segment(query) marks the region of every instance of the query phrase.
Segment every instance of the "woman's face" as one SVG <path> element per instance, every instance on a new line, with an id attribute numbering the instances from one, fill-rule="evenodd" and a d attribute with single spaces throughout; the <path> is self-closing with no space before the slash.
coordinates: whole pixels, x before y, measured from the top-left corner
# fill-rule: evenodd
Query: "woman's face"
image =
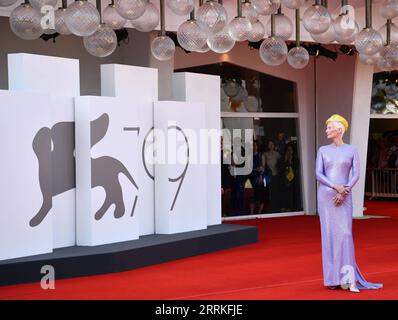
<path id="1" fill-rule="evenodd" d="M 328 139 L 334 139 L 339 137 L 340 136 L 340 132 L 333 123 L 329 123 L 328 125 L 327 123 L 326 132 L 325 130 Z"/>
<path id="2" fill-rule="evenodd" d="M 271 140 L 268 144 L 268 149 L 272 151 L 274 150 L 274 144 Z"/>

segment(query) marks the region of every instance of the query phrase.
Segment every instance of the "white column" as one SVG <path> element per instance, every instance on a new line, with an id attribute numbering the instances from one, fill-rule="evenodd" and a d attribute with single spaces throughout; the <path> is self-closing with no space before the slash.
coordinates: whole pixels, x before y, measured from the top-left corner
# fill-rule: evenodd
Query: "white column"
<path id="1" fill-rule="evenodd" d="M 202 102 L 205 106 L 205 113 L 206 129 L 208 130 L 210 139 L 207 139 L 208 145 L 207 150 L 201 150 L 201 152 L 207 152 L 207 177 L 212 177 L 207 182 L 206 193 L 207 191 L 207 225 L 215 225 L 221 223 L 221 191 L 220 136 L 220 76 L 191 73 L 175 73 L 173 76 L 173 95 L 175 100 L 191 102 Z"/>
<path id="2" fill-rule="evenodd" d="M 139 124 L 139 132 L 131 132 L 131 140 L 136 139 L 139 143 L 139 150 L 140 158 L 138 166 L 139 169 L 135 173 L 139 187 L 139 198 L 136 211 L 140 221 L 139 235 L 147 235 L 155 233 L 154 183 L 153 176 L 154 172 L 153 163 L 149 151 L 143 158 L 143 144 L 150 147 L 152 134 L 147 136 L 149 131 L 153 128 L 153 102 L 158 100 L 158 70 L 153 68 L 148 68 L 133 66 L 113 64 L 101 65 L 101 96 L 124 97 L 129 98 L 133 109 L 137 110 L 137 115 L 140 119 Z"/>
<path id="3" fill-rule="evenodd" d="M 52 165 L 48 169 L 52 171 L 52 192 L 53 202 L 50 214 L 53 220 L 54 232 L 54 248 L 72 246 L 76 244 L 75 220 L 75 200 L 76 196 L 75 181 L 74 136 L 74 103 L 73 98 L 80 95 L 79 60 L 31 54 L 18 53 L 8 55 L 9 91 L 17 91 L 41 93 L 47 96 L 45 103 L 51 105 L 50 112 L 51 119 L 49 126 L 53 146 L 51 151 L 52 157 Z"/>
<path id="4" fill-rule="evenodd" d="M 157 156 L 155 163 L 155 210 L 156 234 L 171 234 L 206 229 L 207 223 L 206 185 L 207 175 L 206 166 L 197 162 L 199 134 L 200 130 L 205 129 L 205 109 L 203 103 L 194 103 L 167 101 L 154 103 L 154 124 L 157 131 L 163 133 L 156 136 L 157 146 Z M 159 151 L 165 146 L 164 152 Z M 161 139 L 162 135 L 166 139 Z"/>
<path id="5" fill-rule="evenodd" d="M 353 217 L 359 217 L 363 216 L 363 212 L 365 188 L 366 167 L 368 140 L 370 117 L 371 96 L 372 92 L 373 72 L 373 66 L 368 66 L 361 63 L 357 57 L 356 62 L 354 83 L 352 111 L 350 137 L 350 143 L 356 146 L 358 149 L 360 160 L 360 178 L 353 190 Z"/>

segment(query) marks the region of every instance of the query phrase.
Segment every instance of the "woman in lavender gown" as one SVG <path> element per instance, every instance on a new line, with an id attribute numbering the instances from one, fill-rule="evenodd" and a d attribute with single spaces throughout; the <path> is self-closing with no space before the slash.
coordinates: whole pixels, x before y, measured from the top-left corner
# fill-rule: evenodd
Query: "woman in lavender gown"
<path id="1" fill-rule="evenodd" d="M 348 128 L 348 121 L 339 115 L 333 115 L 326 122 L 326 130 L 327 138 L 333 140 L 331 144 L 320 147 L 317 154 L 316 165 L 316 178 L 319 182 L 318 195 L 318 209 L 320 218 L 322 239 L 322 257 L 324 281 L 324 285 L 332 289 L 338 288 L 340 286 L 353 292 L 359 292 L 359 289 L 380 289 L 382 285 L 367 282 L 360 272 L 355 260 L 355 254 L 352 233 L 352 220 L 353 208 L 351 191 L 359 178 L 359 158 L 357 148 L 352 145 L 344 143 L 342 138 L 344 133 Z"/>

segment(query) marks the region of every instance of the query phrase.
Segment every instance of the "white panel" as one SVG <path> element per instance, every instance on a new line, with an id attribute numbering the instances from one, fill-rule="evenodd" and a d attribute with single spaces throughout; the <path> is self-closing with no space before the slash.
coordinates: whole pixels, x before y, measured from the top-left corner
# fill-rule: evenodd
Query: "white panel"
<path id="1" fill-rule="evenodd" d="M 355 75 L 353 89 L 353 100 L 350 136 L 350 143 L 357 147 L 360 159 L 360 177 L 356 185 L 353 189 L 353 217 L 359 217 L 363 216 L 364 198 L 365 189 L 366 169 L 367 152 L 368 142 L 367 137 L 369 132 L 371 99 L 373 76 L 373 66 L 368 66 L 361 63 L 358 57 L 356 59 Z"/>
<path id="2" fill-rule="evenodd" d="M 205 106 L 205 113 L 206 129 L 220 132 L 220 76 L 191 73 L 174 73 L 173 78 L 173 91 L 174 99 L 179 101 L 196 102 L 202 102 Z M 207 184 L 206 188 L 207 194 L 207 225 L 215 225 L 221 223 L 221 193 L 220 138 L 220 134 L 217 134 L 211 146 L 209 138 L 208 158 L 209 164 L 207 167 L 207 176 L 212 178 L 207 180 Z"/>
<path id="3" fill-rule="evenodd" d="M 15 91 L 17 90 L 33 92 L 39 92 L 56 93 L 57 95 L 74 96 L 80 95 L 79 60 L 57 57 L 20 53 L 8 55 L 9 90 Z"/>
<path id="4" fill-rule="evenodd" d="M 151 144 L 150 133 L 146 139 L 147 134 L 153 126 L 153 102 L 158 100 L 158 73 L 157 69 L 114 64 L 108 65 L 101 65 L 101 92 L 103 96 L 126 97 L 133 101 L 140 115 L 140 130 L 138 138 L 139 144 L 139 153 L 141 156 L 140 162 L 141 166 L 138 171 L 137 176 L 137 182 L 139 186 L 139 191 L 140 201 L 138 201 L 136 210 L 140 221 L 140 235 L 147 235 L 155 233 L 154 195 L 154 181 L 152 177 L 154 173 L 153 162 L 149 154 L 146 158 L 145 167 L 142 155 L 142 149 L 145 139 L 145 145 Z"/>
<path id="5" fill-rule="evenodd" d="M 86 97 L 77 97 L 75 101 L 76 131 L 77 221 L 77 245 L 97 245 L 138 239 L 139 233 L 139 222 L 135 205 L 139 202 L 136 180 L 136 175 L 139 169 L 140 154 L 138 148 L 138 139 L 134 138 L 134 128 L 139 128 L 139 114 L 134 102 L 126 98 Z"/>
<path id="6" fill-rule="evenodd" d="M 75 160 L 73 155 L 74 151 L 74 105 L 73 96 L 80 96 L 79 60 L 48 56 L 31 54 L 18 53 L 8 55 L 9 89 L 13 91 L 36 92 L 46 94 L 51 102 L 51 130 L 53 149 L 52 155 L 53 185 L 53 206 L 52 211 L 54 227 L 54 248 L 72 246 L 76 244 L 75 218 L 76 214 L 75 191 Z"/>
<path id="7" fill-rule="evenodd" d="M 177 153 L 182 154 L 184 159 L 173 163 L 170 152 L 165 156 L 166 161 L 161 164 L 160 157 L 156 159 L 155 166 L 155 211 L 156 233 L 165 234 L 171 234 L 196 230 L 206 229 L 207 225 L 207 208 L 206 193 L 207 173 L 206 166 L 199 163 L 194 157 L 196 152 L 195 137 L 188 132 L 194 132 L 198 138 L 201 130 L 205 128 L 205 113 L 204 105 L 200 103 L 189 103 L 164 101 L 164 102 L 154 102 L 154 124 L 156 129 L 163 132 L 167 136 L 175 136 L 182 144 L 178 144 Z M 189 151 L 189 162 L 185 162 L 186 151 L 186 147 L 185 139 L 181 132 L 174 129 L 168 130 L 169 126 L 176 126 L 182 130 L 188 141 Z M 172 150 L 171 146 L 173 139 L 167 139 L 166 149 Z M 182 177 L 184 178 L 174 182 L 169 179 L 176 179 Z M 156 134 L 156 140 L 160 140 Z M 156 149 L 160 151 L 157 144 Z M 183 174 L 186 167 L 185 176 Z"/>
<path id="8" fill-rule="evenodd" d="M 47 95 L 20 93 L 5 91 L 0 91 L 0 148 L 2 156 L 0 170 L 0 200 L 2 204 L 0 215 L 0 260 L 15 258 L 51 252 L 53 243 L 52 224 L 52 215 L 48 214 L 51 204 L 51 198 L 44 204 L 42 190 L 51 191 L 51 171 L 42 170 L 39 175 L 39 157 L 41 162 L 40 169 L 51 164 L 50 141 L 50 106 Z"/>

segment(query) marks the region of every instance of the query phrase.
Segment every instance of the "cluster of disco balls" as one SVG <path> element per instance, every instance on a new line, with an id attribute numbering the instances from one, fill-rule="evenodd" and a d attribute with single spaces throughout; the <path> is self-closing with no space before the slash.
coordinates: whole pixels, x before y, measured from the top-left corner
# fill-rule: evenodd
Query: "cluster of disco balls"
<path id="1" fill-rule="evenodd" d="M 159 11 L 157 7 L 147 0 L 119 0 L 111 1 L 109 5 L 103 10 L 101 15 L 96 7 L 87 0 L 81 0 L 73 1 L 69 6 L 64 5 L 56 10 L 58 0 L 25 0 L 25 2 L 18 6 L 11 12 L 9 21 L 12 31 L 19 37 L 25 40 L 33 40 L 39 38 L 43 33 L 48 34 L 52 34 L 56 32 L 62 35 L 68 35 L 72 34 L 82 37 L 85 48 L 91 54 L 98 57 L 104 57 L 108 56 L 114 52 L 117 46 L 117 37 L 114 30 L 123 28 L 128 19 L 137 30 L 145 32 L 151 31 L 159 24 Z M 15 4 L 18 0 L 0 0 L 0 7 L 10 6 Z M 52 8 L 53 16 L 48 8 Z"/>
<path id="2" fill-rule="evenodd" d="M 281 6 L 295 10 L 303 7 L 306 0 L 243 0 L 238 6 L 238 15 L 230 20 L 225 8 L 216 0 L 208 0 L 200 5 L 195 15 L 178 27 L 177 39 L 181 47 L 189 51 L 202 53 L 211 51 L 218 53 L 227 53 L 233 48 L 236 42 L 245 41 L 255 42 L 262 41 L 259 52 L 262 61 L 267 65 L 276 66 L 286 61 L 296 69 L 304 68 L 309 63 L 309 55 L 306 49 L 299 44 L 288 51 L 286 42 L 293 34 L 293 22 L 278 10 Z M 55 12 L 53 25 L 49 19 L 43 23 L 43 14 L 41 9 L 45 6 L 56 7 L 58 0 L 27 0 L 14 9 L 10 16 L 10 26 L 14 33 L 23 39 L 29 40 L 36 39 L 43 33 L 73 34 L 81 37 L 88 52 L 95 56 L 102 57 L 110 55 L 117 47 L 117 38 L 114 30 L 123 28 L 127 20 L 139 31 L 146 32 L 154 30 L 159 25 L 159 8 L 148 0 L 112 0 L 100 15 L 96 7 L 86 0 L 77 0 L 68 6 L 64 5 Z M 398 68 L 398 27 L 390 22 L 390 43 L 386 42 L 387 24 L 376 30 L 369 26 L 360 31 L 357 22 L 347 13 L 342 13 L 334 19 L 326 8 L 317 2 L 302 13 L 302 24 L 316 42 L 327 44 L 335 42 L 342 44 L 350 44 L 354 42 L 362 62 L 366 64 L 377 64 L 381 69 L 386 71 Z M 151 42 L 151 52 L 157 60 L 169 60 L 175 55 L 175 42 L 163 32 Z M 164 0 L 171 11 L 179 16 L 187 16 L 196 9 L 194 0 Z M 398 0 L 383 0 L 380 9 L 380 15 L 384 18 L 390 20 L 398 16 Z M 274 33 L 271 34 L 271 17 L 265 25 L 259 20 L 259 15 L 274 17 Z M 0 0 L 0 7 L 13 5 L 18 0 Z"/>
<path id="3" fill-rule="evenodd" d="M 370 65 L 377 65 L 382 71 L 390 71 L 398 68 L 398 28 L 391 21 L 390 26 L 391 29 L 390 34 L 391 41 L 387 44 L 387 23 L 382 26 L 378 31 L 369 26 L 360 31 L 357 23 L 353 18 L 348 11 L 333 19 L 326 8 L 320 5 L 313 5 L 304 12 L 303 19 L 303 23 L 306 30 L 310 33 L 312 38 L 317 42 L 326 44 L 336 42 L 342 44 L 349 44 L 354 43 L 362 63 Z M 383 0 L 380 6 L 380 14 L 385 20 L 390 20 L 398 16 L 398 0 Z M 350 9 L 348 6 L 345 11 Z"/>

